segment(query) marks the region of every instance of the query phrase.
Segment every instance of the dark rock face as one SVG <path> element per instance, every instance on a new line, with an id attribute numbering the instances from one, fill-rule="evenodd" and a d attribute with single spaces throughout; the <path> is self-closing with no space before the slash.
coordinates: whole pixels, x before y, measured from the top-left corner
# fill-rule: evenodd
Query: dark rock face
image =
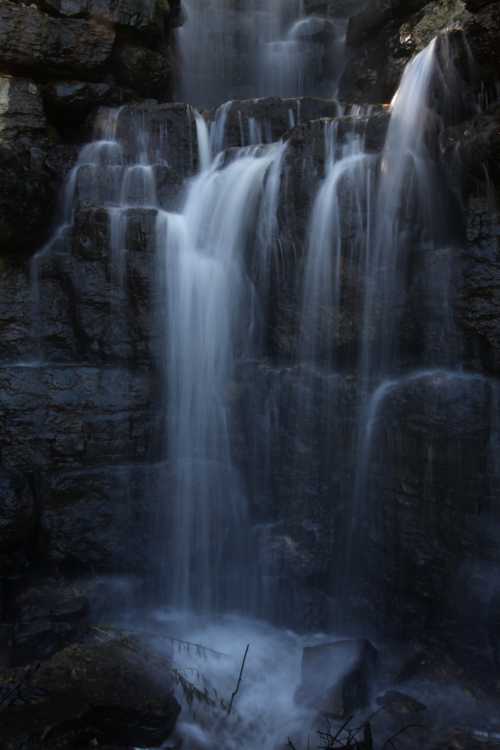
<path id="1" fill-rule="evenodd" d="M 112 464 L 93 469 L 51 473 L 42 485 L 42 502 L 41 553 L 49 561 L 71 574 L 87 574 L 93 571 L 112 574 L 152 575 L 157 567 L 156 555 L 164 532 L 161 515 L 162 489 L 167 473 L 165 465 L 120 466 Z"/>
<path id="2" fill-rule="evenodd" d="M 40 86 L 30 79 L 1 76 L 0 81 L 2 104 L 0 111 L 0 157 L 2 166 L 0 180 L 0 236 L 3 254 L 12 251 L 23 254 L 42 245 L 48 234 L 61 181 L 71 162 L 72 151 L 50 137 Z"/>
<path id="3" fill-rule="evenodd" d="M 62 23 L 34 7 L 22 5 L 6 0 L 0 9 L 0 27 L 2 43 L 0 51 L 0 66 L 4 69 L 36 76 L 41 69 L 46 76 L 69 70 L 77 77 L 83 73 L 91 79 L 99 75 L 110 58 L 115 39 L 114 31 L 110 26 L 80 19 L 67 19 Z"/>
<path id="4" fill-rule="evenodd" d="M 22 475 L 15 472 L 2 470 L 0 478 L 0 564 L 3 576 L 9 576 L 22 570 L 27 564 L 35 529 L 35 512 L 33 492 L 27 481 Z"/>
<path id="5" fill-rule="evenodd" d="M 50 581 L 48 584 L 27 590 L 17 597 L 13 606 L 16 618 L 13 643 L 13 661 L 17 664 L 29 663 L 41 659 L 47 658 L 84 635 L 88 626 L 89 605 L 87 599 L 72 588 Z"/>
<path id="6" fill-rule="evenodd" d="M 41 469 L 47 466 L 54 468 L 105 464 L 111 460 L 121 463 L 140 460 L 150 453 L 156 429 L 150 379 L 146 375 L 116 368 L 66 367 L 57 366 L 27 367 L 0 367 L 2 395 L 2 418 L 6 426 L 1 445 L 3 465 L 8 468 Z"/>

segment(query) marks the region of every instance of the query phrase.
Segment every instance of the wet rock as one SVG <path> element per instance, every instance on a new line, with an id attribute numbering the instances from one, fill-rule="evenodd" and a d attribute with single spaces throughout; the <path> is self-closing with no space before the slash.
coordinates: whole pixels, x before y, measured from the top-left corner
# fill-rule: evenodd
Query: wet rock
<path id="1" fill-rule="evenodd" d="M 192 109 L 189 105 L 181 103 L 159 104 L 153 101 L 146 101 L 140 104 L 127 107 L 120 116 L 117 129 L 117 138 L 122 142 L 126 159 L 133 159 L 140 151 L 140 145 L 137 140 L 142 128 L 151 134 L 148 143 L 148 155 L 152 163 L 158 163 L 158 154 L 180 178 L 192 177 L 198 169 L 198 158 L 195 121 Z"/>
<path id="2" fill-rule="evenodd" d="M 265 98 L 236 101 L 216 111 L 210 113 L 210 117 L 213 121 L 218 116 L 220 122 L 224 122 L 224 144 L 226 148 L 240 147 L 259 142 L 271 143 L 280 139 L 288 130 L 297 125 L 323 117 L 336 117 L 339 113 L 339 106 L 335 101 L 324 99 L 307 97 L 293 98 L 265 97 Z"/>
<path id="3" fill-rule="evenodd" d="M 0 138 L 3 143 L 15 141 L 21 138 L 31 138 L 44 137 L 47 125 L 40 88 L 32 81 L 28 79 L 16 78 L 9 76 L 0 76 Z"/>
<path id="4" fill-rule="evenodd" d="M 42 481 L 41 554 L 67 571 L 80 573 L 137 574 L 149 572 L 159 565 L 161 544 L 166 535 L 161 512 L 166 484 L 166 466 L 142 464 L 138 466 L 111 465 L 98 468 L 47 474 Z"/>
<path id="5" fill-rule="evenodd" d="M 7 468 L 24 468 L 30 471 L 50 466 L 54 469 L 101 465 L 144 460 L 147 455 L 155 455 L 153 435 L 162 433 L 155 423 L 151 398 L 153 384 L 146 374 L 111 368 L 13 366 L 0 368 L 0 386 L 2 393 L 0 415 L 5 428 L 0 438 L 3 465 Z"/>
<path id="6" fill-rule="evenodd" d="M 71 646 L 59 652 L 30 674 L 20 670 L 0 675 L 0 683 L 20 684 L 17 697 L 2 714 L 2 738 L 5 747 L 10 748 L 26 738 L 30 738 L 30 747 L 36 747 L 40 744 L 68 748 L 83 745 L 95 740 L 100 743 L 153 747 L 160 746 L 173 731 L 180 709 L 174 695 L 174 685 L 168 660 L 151 653 L 135 638 L 110 638 L 103 641 Z"/>
<path id="7" fill-rule="evenodd" d="M 28 360 L 32 357 L 31 327 L 31 303 L 29 269 L 26 264 L 21 264 L 13 259 L 4 258 L 0 270 L 0 359 L 1 363 Z"/>
<path id="8" fill-rule="evenodd" d="M 32 5 L 23 5 L 5 0 L 0 9 L 0 64 L 3 69 L 18 73 L 25 72 L 37 78 L 43 70 L 43 75 L 62 73 L 66 77 L 69 71 L 91 80 L 99 75 L 110 58 L 115 38 L 113 27 L 81 19 L 67 19 L 63 22 L 44 13 Z"/>
<path id="9" fill-rule="evenodd" d="M 470 198 L 468 202 L 467 219 L 467 231 L 469 247 L 462 257 L 462 273 L 459 280 L 457 306 L 458 319 L 468 333 L 476 334 L 482 344 L 482 359 L 485 366 L 495 372 L 500 372 L 500 328 L 498 323 L 500 307 L 500 217 L 496 209 L 492 207 L 489 199 L 487 195 Z"/>
<path id="10" fill-rule="evenodd" d="M 492 383 L 480 376 L 436 371 L 419 373 L 386 384 L 378 394 L 377 412 L 374 418 L 363 510 L 366 520 L 364 536 L 365 571 L 370 582 L 368 595 L 374 604 L 379 618 L 384 610 L 394 632 L 401 633 L 428 627 L 442 620 L 453 597 L 452 583 L 456 578 L 458 566 L 475 557 L 478 547 L 483 548 L 483 514 L 498 513 L 494 492 L 495 461 L 492 457 L 488 434 L 496 429 L 491 423 Z M 496 551 L 485 549 L 485 555 L 496 557 Z M 411 596 L 406 585 L 410 579 L 412 583 Z M 370 512 L 378 501 L 377 514 Z"/>
<path id="11" fill-rule="evenodd" d="M 48 127 L 40 87 L 31 80 L 6 76 L 0 76 L 0 236 L 2 255 L 13 253 L 27 255 L 42 244 L 48 233 L 62 176 L 72 163 L 72 150 L 57 143 Z"/>
<path id="12" fill-rule="evenodd" d="M 90 18 L 129 29 L 147 38 L 158 36 L 164 28 L 165 22 L 169 18 L 171 11 L 170 3 L 166 0 L 125 0 L 125 2 L 116 0 L 67 0 L 37 0 L 39 6 L 48 12 L 66 18 Z"/>
<path id="13" fill-rule="evenodd" d="M 378 655 L 374 646 L 368 640 L 350 640 L 304 648 L 302 663 L 302 680 L 297 696 L 301 702 L 314 706 L 322 712 L 336 718 L 342 719 L 367 706 L 370 700 L 373 680 L 376 674 Z"/>
<path id="14" fill-rule="evenodd" d="M 482 3 L 475 0 L 465 0 L 465 6 L 474 14 L 468 20 L 464 27 L 475 61 L 482 67 L 483 74 L 489 75 L 497 81 L 500 69 L 500 53 L 497 42 L 500 31 L 500 9 L 497 2 Z"/>
<path id="15" fill-rule="evenodd" d="M 115 56 L 115 68 L 118 81 L 122 86 L 130 88 L 141 93 L 142 97 L 154 97 L 162 101 L 168 99 L 171 92 L 172 84 L 171 78 L 172 68 L 172 62 L 162 53 L 139 46 L 131 45 L 122 45 L 118 50 Z"/>
<path id="16" fill-rule="evenodd" d="M 159 263 L 155 251 L 157 210 L 132 208 L 115 215 L 118 246 L 113 244 L 112 210 L 88 208 L 88 201 L 92 196 L 92 169 L 87 173 L 81 169 L 77 185 L 77 201 L 82 208 L 76 211 L 72 229 L 46 253 L 35 259 L 40 288 L 45 290 L 33 315 L 32 340 L 34 350 L 38 349 L 50 360 L 91 363 L 153 365 L 157 362 L 161 348 L 161 321 L 158 316 L 163 293 L 158 274 Z"/>
<path id="17" fill-rule="evenodd" d="M 30 546 L 34 534 L 35 524 L 35 512 L 33 492 L 27 481 L 22 474 L 0 470 L 0 568 L 3 576 L 18 575 L 27 565 L 31 551 Z"/>
<path id="18" fill-rule="evenodd" d="M 82 637 L 88 627 L 89 603 L 77 588 L 51 581 L 36 587 L 32 587 L 18 596 L 13 605 L 13 614 L 15 619 L 14 636 L 14 660 L 18 665 L 42 659 L 47 659 L 62 648 Z"/>
<path id="19" fill-rule="evenodd" d="M 395 690 L 391 690 L 386 692 L 383 696 L 377 698 L 377 704 L 381 706 L 391 714 L 399 717 L 403 717 L 419 713 L 426 710 L 426 706 L 422 703 L 407 694 Z"/>
<path id="20" fill-rule="evenodd" d="M 84 121 L 97 107 L 104 106 L 118 107 L 130 101 L 137 97 L 137 93 L 108 82 L 101 82 L 95 83 L 84 81 L 52 81 L 43 86 L 44 101 L 50 120 L 54 123 L 65 133 L 72 128 L 79 128 Z"/>

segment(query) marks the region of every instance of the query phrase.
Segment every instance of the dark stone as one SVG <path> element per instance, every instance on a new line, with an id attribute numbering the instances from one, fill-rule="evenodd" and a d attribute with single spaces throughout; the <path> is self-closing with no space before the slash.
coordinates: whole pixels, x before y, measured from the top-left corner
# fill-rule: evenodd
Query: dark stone
<path id="1" fill-rule="evenodd" d="M 490 2 L 486 3 L 479 1 L 471 0 L 465 3 L 467 7 L 474 14 L 466 24 L 464 29 L 473 55 L 476 63 L 482 67 L 483 75 L 489 75 L 497 82 L 500 71 L 500 53 L 498 43 L 500 32 L 500 8 L 497 2 Z"/>
<path id="2" fill-rule="evenodd" d="M 113 24 L 131 30 L 147 39 L 157 37 L 164 28 L 171 12 L 170 3 L 166 0 L 37 0 L 39 6 L 51 14 L 56 14 L 64 18 L 91 18 L 102 23 Z"/>
<path id="3" fill-rule="evenodd" d="M 2 577 L 18 574 L 27 566 L 31 551 L 30 546 L 33 539 L 35 527 L 35 513 L 33 492 L 27 481 L 21 474 L 0 470 L 0 568 Z"/>
<path id="4" fill-rule="evenodd" d="M 67 132 L 71 128 L 79 128 L 88 116 L 99 106 L 108 106 L 115 107 L 120 106 L 138 97 L 136 92 L 120 87 L 109 82 L 94 83 L 83 81 L 52 81 L 43 86 L 44 101 L 50 120 L 55 123 L 63 131 Z"/>
<path id="5" fill-rule="evenodd" d="M 496 209 L 491 204 L 487 194 L 476 198 L 472 197 L 468 200 L 467 215 L 467 238 L 469 246 L 462 256 L 462 272 L 459 278 L 457 306 L 457 317 L 469 336 L 474 333 L 482 343 L 482 353 L 481 357 L 486 368 L 496 373 L 500 372 L 500 327 L 499 323 L 500 309 L 500 217 Z"/>
<path id="6" fill-rule="evenodd" d="M 0 682 L 21 683 L 17 698 L 2 713 L 2 745 L 9 750 L 28 740 L 31 747 L 48 746 L 68 749 L 87 745 L 94 740 L 100 743 L 152 747 L 158 747 L 167 739 L 173 730 L 181 708 L 174 696 L 174 678 L 168 660 L 150 651 L 136 638 L 115 638 L 111 635 L 103 641 L 90 641 L 83 645 L 69 646 L 53 656 L 30 675 L 23 671 L 11 671 L 0 675 Z"/>
<path id="7" fill-rule="evenodd" d="M 165 54 L 139 46 L 127 44 L 119 47 L 115 55 L 114 65 L 118 82 L 122 85 L 141 93 L 142 97 L 154 97 L 162 101 L 168 99 L 172 89 L 171 75 L 172 71 L 172 62 Z"/>
<path id="8" fill-rule="evenodd" d="M 166 529 L 162 525 L 162 508 L 165 502 L 166 466 L 160 465 L 120 466 L 116 464 L 99 468 L 47 474 L 42 481 L 41 554 L 65 570 L 72 573 L 145 574 L 157 568 L 161 561 L 158 543 L 165 538 Z"/>
<path id="9" fill-rule="evenodd" d="M 83 636 L 88 627 L 89 601 L 73 586 L 68 586 L 55 581 L 50 581 L 37 587 L 32 587 L 18 596 L 14 603 L 15 626 L 14 631 L 14 649 L 13 658 L 18 665 L 42 659 L 47 659 L 62 648 Z"/>
<path id="10" fill-rule="evenodd" d="M 389 690 L 382 696 L 377 698 L 377 704 L 381 706 L 390 713 L 398 717 L 403 717 L 417 713 L 420 713 L 426 710 L 426 706 L 422 703 L 407 694 L 394 690 Z"/>
<path id="11" fill-rule="evenodd" d="M 62 146 L 52 137 L 47 125 L 40 88 L 31 80 L 2 76 L 0 80 L 0 88 L 2 95 L 2 105 L 0 109 L 0 131 L 2 138 L 0 150 L 0 238 L 2 255 L 13 253 L 27 255 L 43 244 L 48 234 L 53 217 L 57 194 L 64 174 L 70 168 L 74 154 L 73 149 Z"/>
<path id="12" fill-rule="evenodd" d="M 45 136 L 47 125 L 42 98 L 39 86 L 29 79 L 17 78 L 9 76 L 0 76 L 0 131 L 2 142 L 14 142 L 21 138 L 39 138 Z"/>
<path id="13" fill-rule="evenodd" d="M 124 369 L 56 366 L 0 367 L 0 418 L 5 426 L 0 437 L 0 448 L 3 465 L 10 469 L 43 470 L 48 466 L 57 469 L 143 461 L 148 456 L 155 455 L 155 446 L 161 435 L 161 415 L 158 423 L 152 396 L 153 383 L 146 373 L 132 372 Z"/>
<path id="14" fill-rule="evenodd" d="M 307 122 L 310 120 L 325 117 L 331 118 L 338 115 L 339 107 L 336 101 L 311 97 L 289 98 L 270 97 L 265 98 L 234 101 L 226 112 L 226 118 L 224 132 L 224 143 L 226 148 L 241 147 L 249 144 L 251 139 L 251 119 L 254 123 L 254 127 L 260 128 L 268 142 L 279 140 L 292 126 Z M 210 119 L 214 120 L 217 110 L 209 113 Z"/>
<path id="15" fill-rule="evenodd" d="M 367 640 L 346 640 L 322 645 L 304 648 L 302 663 L 302 681 L 298 691 L 297 697 L 301 702 L 315 707 L 325 714 L 341 720 L 366 707 L 370 703 L 372 684 L 377 671 L 378 653 L 374 646 Z"/>
<path id="16" fill-rule="evenodd" d="M 456 579 L 458 568 L 475 559 L 479 548 L 483 559 L 494 561 L 498 558 L 495 543 L 486 541 L 484 523 L 497 513 L 494 448 L 489 439 L 490 430 L 495 435 L 494 387 L 492 383 L 480 376 L 438 371 L 418 373 L 388 384 L 382 392 L 374 420 L 362 514 L 364 531 L 357 543 L 364 564 L 369 590 L 367 594 L 374 605 L 374 618 L 380 623 L 384 611 L 387 624 L 399 634 L 439 626 L 454 599 L 452 584 Z M 412 581 L 410 593 L 407 581 Z"/>
<path id="17" fill-rule="evenodd" d="M 110 59 L 115 37 L 114 29 L 107 25 L 81 19 L 66 19 L 62 21 L 45 14 L 32 5 L 23 5 L 5 0 L 0 8 L 0 67 L 16 74 L 26 73 L 36 78 L 60 74 L 67 76 L 69 72 L 80 75 L 90 80 L 96 80 Z"/>

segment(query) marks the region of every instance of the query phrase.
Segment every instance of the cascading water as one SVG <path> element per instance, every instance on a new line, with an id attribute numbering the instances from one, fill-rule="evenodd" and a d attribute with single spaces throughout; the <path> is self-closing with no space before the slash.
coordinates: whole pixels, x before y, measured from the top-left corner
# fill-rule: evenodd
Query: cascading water
<path id="1" fill-rule="evenodd" d="M 225 0 L 210 0 L 200 6 L 190 2 L 186 3 L 187 22 L 179 32 L 179 42 L 181 61 L 180 98 L 197 106 L 215 106 L 231 97 L 238 99 L 266 96 L 334 95 L 343 69 L 346 21 L 314 17 L 305 17 L 303 0 L 273 0 L 264 4 L 256 0 L 249 0 L 243 9 Z"/>
<path id="2" fill-rule="evenodd" d="M 175 530 L 168 569 L 172 585 L 169 599 L 179 606 L 217 611 L 248 605 L 251 598 L 251 572 L 248 567 L 250 543 L 247 500 L 231 456 L 231 417 L 228 395 L 236 357 L 243 344 L 249 356 L 256 331 L 256 314 L 253 288 L 245 269 L 245 256 L 259 212 L 266 181 L 282 151 L 281 145 L 265 149 L 251 148 L 239 151 L 230 164 L 224 167 L 222 155 L 193 182 L 182 215 L 159 214 L 158 247 L 165 249 L 168 304 L 167 365 L 169 414 L 168 443 L 174 476 L 169 494 L 172 504 L 171 527 Z M 240 581 L 244 571 L 247 579 L 246 593 L 242 592 Z"/>

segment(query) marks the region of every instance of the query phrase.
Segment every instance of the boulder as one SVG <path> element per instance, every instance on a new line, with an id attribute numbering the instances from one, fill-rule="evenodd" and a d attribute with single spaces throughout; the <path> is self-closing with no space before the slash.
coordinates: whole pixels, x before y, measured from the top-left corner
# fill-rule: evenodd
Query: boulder
<path id="1" fill-rule="evenodd" d="M 297 694 L 298 701 L 314 707 L 323 713 L 338 719 L 346 718 L 369 704 L 377 668 L 378 656 L 377 650 L 368 640 L 344 640 L 342 641 L 304 648 L 302 662 L 302 681 Z"/>
<path id="2" fill-rule="evenodd" d="M 181 708 L 174 695 L 174 681 L 168 660 L 157 656 L 135 638 L 106 638 L 100 641 L 95 639 L 65 648 L 31 671 L 21 670 L 0 673 L 0 686 L 18 686 L 2 713 L 2 746 L 9 750 L 28 740 L 30 747 L 47 746 L 69 749 L 95 741 L 101 744 L 148 747 L 158 747 L 169 737 L 175 726 Z"/>

